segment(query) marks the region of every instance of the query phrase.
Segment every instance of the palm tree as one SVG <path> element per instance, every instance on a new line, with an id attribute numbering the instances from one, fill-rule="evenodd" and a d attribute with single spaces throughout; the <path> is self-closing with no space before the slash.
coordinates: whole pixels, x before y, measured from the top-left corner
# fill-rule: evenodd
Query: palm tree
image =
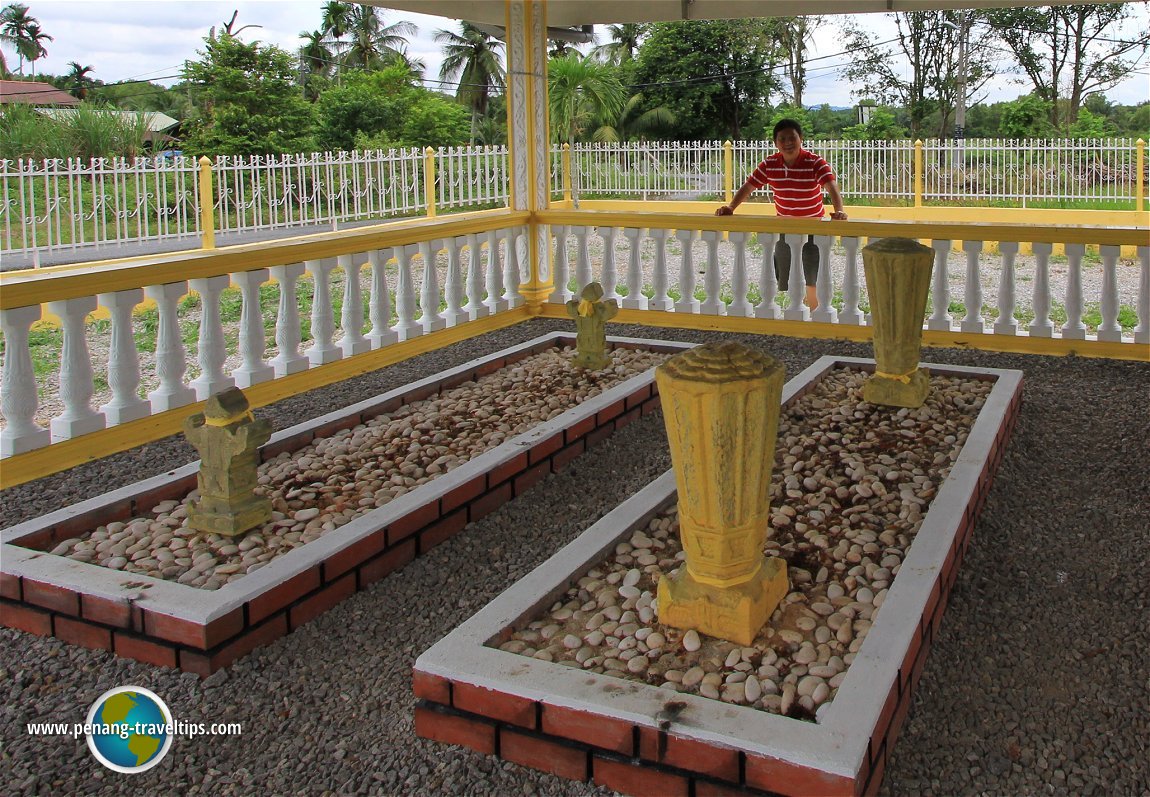
<path id="1" fill-rule="evenodd" d="M 322 30 L 310 31 L 302 31 L 298 34 L 304 43 L 299 50 L 300 61 L 308 74 L 327 76 L 334 61 L 334 54 L 328 44 L 328 34 Z"/>
<path id="2" fill-rule="evenodd" d="M 93 70 L 92 65 L 82 66 L 77 61 L 71 61 L 68 65 L 71 70 L 65 77 L 65 78 L 71 86 L 71 94 L 81 100 L 86 98 L 88 88 L 94 81 L 88 76 Z"/>
<path id="3" fill-rule="evenodd" d="M 471 130 L 470 139 L 474 144 L 477 140 L 478 120 L 486 115 L 491 94 L 504 88 L 505 82 L 505 71 L 502 63 L 500 50 L 504 47 L 504 43 L 467 22 L 461 22 L 459 34 L 445 30 L 438 30 L 435 35 L 435 41 L 444 45 L 443 50 L 444 58 L 439 74 L 441 81 L 452 81 L 458 78 L 457 100 L 471 109 Z"/>
<path id="4" fill-rule="evenodd" d="M 607 63 L 618 65 L 633 59 L 638 50 L 642 37 L 647 33 L 647 25 L 642 23 L 625 23 L 616 25 L 608 25 L 607 30 L 611 38 L 611 42 L 595 47 L 591 53 Z"/>
<path id="5" fill-rule="evenodd" d="M 548 67 L 548 88 L 550 117 L 555 137 L 573 146 L 577 135 L 581 134 L 594 118 L 617 118 L 624 105 L 625 89 L 611 68 L 590 57 L 573 53 L 564 58 L 550 60 Z"/>
<path id="6" fill-rule="evenodd" d="M 388 26 L 383 24 L 382 12 L 375 7 L 356 4 L 349 13 L 347 33 L 349 37 L 343 57 L 347 65 L 367 70 L 375 69 L 395 62 L 410 63 L 402 52 L 408 43 L 405 36 L 416 34 L 417 28 L 411 22 L 401 21 Z"/>
<path id="7" fill-rule="evenodd" d="M 24 44 L 27 38 L 29 25 L 36 24 L 36 19 L 28 15 L 28 6 L 17 3 L 6 5 L 0 15 L 0 33 L 3 43 L 13 46 L 18 56 L 18 68 L 19 74 L 23 75 L 23 64 L 27 50 Z"/>
<path id="8" fill-rule="evenodd" d="M 49 41 L 54 41 L 54 37 L 44 34 L 38 22 L 34 21 L 26 27 L 26 37 L 18 45 L 21 55 L 28 60 L 32 67 L 32 77 L 35 77 L 35 62 L 49 53 L 42 42 Z"/>
<path id="9" fill-rule="evenodd" d="M 642 137 L 660 128 L 668 127 L 676 123 L 676 114 L 665 106 L 659 106 L 642 113 L 637 113 L 644 100 L 642 93 L 637 93 L 629 98 L 624 104 L 616 117 L 610 121 L 606 121 L 593 132 L 593 140 L 600 142 L 614 142 L 625 141 L 635 136 Z"/>

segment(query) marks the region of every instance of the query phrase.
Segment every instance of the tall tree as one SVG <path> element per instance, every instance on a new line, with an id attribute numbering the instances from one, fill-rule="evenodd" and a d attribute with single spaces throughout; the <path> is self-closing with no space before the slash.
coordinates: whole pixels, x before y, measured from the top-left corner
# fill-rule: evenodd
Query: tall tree
<path id="1" fill-rule="evenodd" d="M 44 33 L 38 22 L 27 25 L 26 36 L 18 45 L 24 58 L 32 65 L 32 76 L 35 77 L 35 62 L 49 53 L 43 43 L 49 41 L 54 41 L 53 37 Z"/>
<path id="2" fill-rule="evenodd" d="M 0 43 L 6 44 L 13 47 L 18 57 L 18 72 L 23 76 L 23 65 L 27 48 L 26 42 L 28 35 L 29 26 L 36 23 L 36 19 L 30 16 L 28 6 L 20 3 L 13 3 L 4 7 L 0 14 Z"/>
<path id="3" fill-rule="evenodd" d="M 348 14 L 345 33 L 347 41 L 342 47 L 343 62 L 350 67 L 367 70 L 378 69 L 393 63 L 400 62 L 411 65 L 404 52 L 407 42 L 405 36 L 414 35 L 418 30 L 411 22 L 401 21 L 388 26 L 384 24 L 381 10 L 373 6 L 354 4 Z"/>
<path id="4" fill-rule="evenodd" d="M 441 81 L 452 81 L 458 79 L 457 100 L 471 109 L 471 143 L 476 141 L 478 129 L 478 120 L 487 114 L 490 96 L 494 93 L 503 90 L 505 83 L 505 72 L 500 51 L 505 44 L 467 22 L 460 22 L 460 34 L 445 30 L 438 30 L 435 35 L 435 41 L 442 44 L 444 58 L 439 74 Z"/>
<path id="5" fill-rule="evenodd" d="M 644 97 L 640 92 L 631 96 L 624 104 L 615 117 L 602 120 L 602 124 L 594 131 L 593 140 L 604 142 L 615 142 L 626 141 L 636 137 L 642 138 L 661 130 L 669 129 L 676 121 L 675 114 L 663 105 L 643 111 Z"/>
<path id="6" fill-rule="evenodd" d="M 1013 8 L 986 12 L 986 18 L 1013 54 L 1018 66 L 1033 86 L 1037 96 L 1050 103 L 1050 122 L 1056 128 L 1067 126 L 1075 121 L 1086 95 L 1114 87 L 1131 73 L 1150 47 L 1150 30 L 1124 31 L 1125 23 L 1132 17 L 1129 3 L 1113 3 L 1032 8 Z M 1059 105 L 1064 99 L 1069 107 L 1064 119 Z"/>
<path id="7" fill-rule="evenodd" d="M 786 58 L 785 73 L 791 86 L 790 104 L 796 107 L 803 107 L 803 93 L 807 83 L 805 63 L 808 45 L 813 43 L 813 31 L 822 22 L 822 16 L 794 17 L 781 19 L 775 32 Z"/>
<path id="8" fill-rule="evenodd" d="M 592 49 L 593 55 L 607 63 L 618 65 L 625 63 L 634 59 L 639 49 L 642 40 L 649 28 L 648 24 L 640 23 L 625 23 L 607 26 L 607 32 L 611 40 Z"/>
<path id="9" fill-rule="evenodd" d="M 71 61 L 68 65 L 70 69 L 69 73 L 64 78 L 72 95 L 80 99 L 85 99 L 87 94 L 87 90 L 94 82 L 89 75 L 93 70 L 92 65 L 82 66 L 77 61 Z"/>
<path id="10" fill-rule="evenodd" d="M 591 57 L 572 53 L 565 57 L 548 61 L 548 92 L 550 119 L 554 138 L 574 145 L 576 138 L 589 128 L 594 118 L 616 117 L 624 105 L 625 90 L 610 68 Z"/>

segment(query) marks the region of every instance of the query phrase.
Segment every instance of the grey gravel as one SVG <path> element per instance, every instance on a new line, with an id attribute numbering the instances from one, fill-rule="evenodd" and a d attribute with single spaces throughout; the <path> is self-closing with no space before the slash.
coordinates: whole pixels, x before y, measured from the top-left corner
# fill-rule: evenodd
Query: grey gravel
<path id="1" fill-rule="evenodd" d="M 222 794 L 583 795 L 609 792 L 414 737 L 410 667 L 420 653 L 629 495 L 670 466 L 660 417 L 657 413 L 630 425 L 568 467 L 444 544 L 299 630 L 204 682 L 196 677 L 0 628 L 0 752 L 6 794 Z M 1138 795 L 1150 793 L 1150 709 L 1145 654 L 1150 645 L 1147 575 L 1150 570 L 1150 411 L 1150 366 L 1126 362 L 928 349 L 924 361 L 1022 369 L 1026 375 L 1022 413 L 959 576 L 909 715 L 886 771 L 886 794 L 1073 794 Z M 152 689 L 185 722 L 241 721 L 242 737 L 178 738 L 162 764 L 147 773 L 126 777 L 107 771 L 89 754 L 82 738 L 29 736 L 25 722 L 81 722 L 90 704 L 106 690 L 127 683 Z M 0 528 L 195 459 L 192 448 L 174 437 L 0 493 Z M 353 380 L 288 399 L 258 411 L 278 429 L 568 324 L 539 319 L 447 347 Z M 791 376 L 822 354 L 869 356 L 871 347 L 853 343 L 610 325 L 611 334 L 693 341 L 736 339 L 764 349 L 784 362 Z"/>

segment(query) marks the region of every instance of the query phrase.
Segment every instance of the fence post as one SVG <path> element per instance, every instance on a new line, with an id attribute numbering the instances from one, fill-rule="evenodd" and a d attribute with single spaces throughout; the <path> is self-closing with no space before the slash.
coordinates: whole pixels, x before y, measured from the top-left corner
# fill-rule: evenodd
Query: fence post
<path id="1" fill-rule="evenodd" d="M 1145 181 L 1145 141 L 1140 138 L 1136 141 L 1136 210 L 1140 213 L 1144 211 L 1145 207 L 1146 186 Z"/>
<path id="2" fill-rule="evenodd" d="M 562 177 L 563 201 L 568 203 L 572 202 L 571 161 L 570 143 L 564 143 L 562 147 Z"/>
<path id="3" fill-rule="evenodd" d="M 724 155 L 724 202 L 729 205 L 733 198 L 733 145 L 730 140 L 726 140 L 723 145 Z"/>
<path id="4" fill-rule="evenodd" d="M 427 207 L 426 216 L 433 218 L 436 216 L 435 181 L 435 150 L 429 146 L 425 149 L 424 156 L 424 176 L 425 202 Z"/>
<path id="5" fill-rule="evenodd" d="M 212 161 L 206 156 L 202 156 L 199 160 L 199 193 L 200 209 L 201 249 L 215 249 L 214 232 L 214 214 Z"/>
<path id="6" fill-rule="evenodd" d="M 922 208 L 923 186 L 923 143 L 920 139 L 915 141 L 914 146 L 914 207 L 918 208 Z"/>

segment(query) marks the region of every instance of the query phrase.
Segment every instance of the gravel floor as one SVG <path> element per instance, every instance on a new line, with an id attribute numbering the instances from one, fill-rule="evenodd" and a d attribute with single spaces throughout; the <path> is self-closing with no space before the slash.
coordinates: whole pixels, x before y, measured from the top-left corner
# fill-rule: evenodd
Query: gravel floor
<path id="1" fill-rule="evenodd" d="M 413 736 L 410 670 L 416 656 L 622 500 L 670 466 L 659 414 L 629 426 L 570 466 L 446 543 L 300 630 L 206 680 L 0 628 L 0 734 L 5 792 L 16 794 L 373 794 L 579 795 L 608 793 Z M 960 575 L 905 727 L 886 771 L 885 794 L 1074 794 L 1138 795 L 1150 793 L 1150 699 L 1145 658 L 1150 642 L 1145 574 L 1150 570 L 1150 457 L 1150 366 L 1133 363 L 930 349 L 926 361 L 1024 369 L 1026 377 L 1023 411 Z M 128 683 L 160 694 L 181 722 L 243 722 L 242 737 L 178 739 L 159 767 L 130 779 L 107 771 L 89 754 L 82 739 L 29 736 L 25 722 L 81 722 L 92 702 L 107 689 Z M 0 493 L 0 527 L 189 461 L 196 455 L 182 440 L 169 439 Z M 567 324 L 538 320 L 461 343 L 338 385 L 298 396 L 260 411 L 277 429 Z M 734 337 L 783 359 L 791 376 L 823 353 L 870 356 L 869 345 L 610 325 L 612 334 L 699 341 Z"/>

